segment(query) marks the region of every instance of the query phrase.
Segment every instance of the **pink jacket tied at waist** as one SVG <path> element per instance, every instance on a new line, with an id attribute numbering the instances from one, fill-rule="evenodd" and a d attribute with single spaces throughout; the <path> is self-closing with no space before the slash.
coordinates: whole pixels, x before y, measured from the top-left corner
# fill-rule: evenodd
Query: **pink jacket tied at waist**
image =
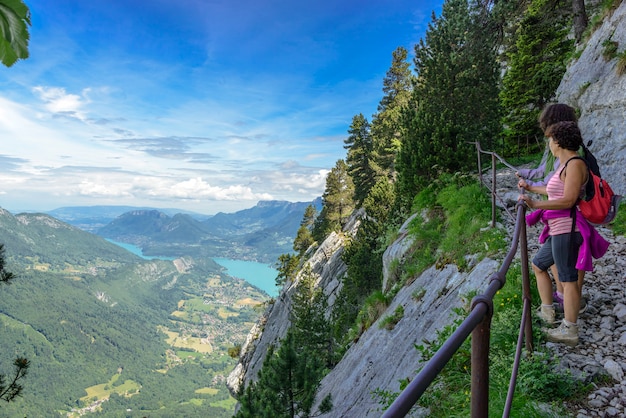
<path id="1" fill-rule="evenodd" d="M 599 234 L 594 227 L 587 222 L 577 208 L 576 220 L 576 224 L 583 238 L 583 242 L 579 251 L 576 266 L 577 270 L 593 271 L 593 266 L 592 257 L 595 259 L 601 258 L 606 252 L 610 243 Z M 540 209 L 529 213 L 526 217 L 527 224 L 531 226 L 540 221 L 545 225 L 543 230 L 540 235 L 539 242 L 543 244 L 546 240 L 549 234 L 548 219 L 552 219 L 566 217 L 570 217 L 570 209 L 554 210 L 546 210 Z"/>

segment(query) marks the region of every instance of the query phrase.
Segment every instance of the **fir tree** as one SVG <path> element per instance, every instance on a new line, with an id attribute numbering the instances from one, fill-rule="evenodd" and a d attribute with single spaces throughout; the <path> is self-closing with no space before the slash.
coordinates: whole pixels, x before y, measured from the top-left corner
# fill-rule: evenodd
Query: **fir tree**
<path id="1" fill-rule="evenodd" d="M 407 205 L 421 188 L 438 176 L 439 171 L 454 172 L 473 168 L 475 164 L 472 141 L 479 141 L 489 144 L 498 131 L 499 123 L 498 91 L 499 71 L 496 61 L 496 44 L 483 33 L 486 9 L 464 0 L 448 0 L 443 5 L 442 14 L 439 18 L 433 17 L 425 36 L 415 48 L 415 68 L 417 76 L 410 105 L 406 113 L 406 131 L 398 158 L 398 192 Z"/>
<path id="2" fill-rule="evenodd" d="M 256 382 L 248 386 L 239 397 L 240 407 L 237 417 L 308 417 L 310 413 L 318 386 L 327 369 L 326 364 L 332 356 L 332 346 L 330 342 L 330 326 L 325 317 L 327 302 L 325 295 L 315 285 L 315 278 L 309 268 L 304 270 L 296 287 L 290 316 L 291 325 L 277 350 L 270 348 Z"/>
<path id="3" fill-rule="evenodd" d="M 371 125 L 371 133 L 373 145 L 371 160 L 371 166 L 376 174 L 377 178 L 386 177 L 391 180 L 395 180 L 395 167 L 394 163 L 400 148 L 400 140 L 404 133 L 405 128 L 402 118 L 403 110 L 407 105 L 410 97 L 412 78 L 409 62 L 407 62 L 408 51 L 404 47 L 399 47 L 392 53 L 392 63 L 383 81 L 383 90 L 384 96 L 379 104 L 377 112 L 374 116 Z"/>
<path id="4" fill-rule="evenodd" d="M 348 172 L 351 177 L 354 184 L 354 202 L 359 206 L 375 182 L 375 173 L 371 165 L 373 146 L 369 123 L 363 115 L 360 114 L 353 117 L 352 123 L 349 129 L 349 134 L 348 138 L 344 140 L 344 148 L 348 149 L 346 160 L 348 168 Z"/>
<path id="5" fill-rule="evenodd" d="M 365 200 L 363 206 L 366 214 L 363 218 L 357 234 L 346 249 L 343 258 L 348 267 L 346 276 L 342 279 L 343 285 L 340 296 L 336 302 L 333 310 L 334 334 L 337 339 L 343 339 L 347 334 L 347 330 L 354 324 L 363 301 L 373 292 L 382 288 L 382 255 L 386 246 L 380 237 L 384 235 L 395 198 L 393 187 L 386 178 L 381 178 Z"/>
<path id="6" fill-rule="evenodd" d="M 346 222 L 354 209 L 354 185 L 348 173 L 348 167 L 344 160 L 338 160 L 335 166 L 327 176 L 325 191 L 322 196 L 323 208 L 320 214 L 316 219 L 313 230 L 313 237 L 317 242 L 321 242 L 331 231 L 339 231 L 344 227 Z"/>
<path id="7" fill-rule="evenodd" d="M 294 240 L 293 247 L 296 252 L 302 257 L 309 247 L 315 243 L 311 230 L 312 230 L 316 216 L 316 210 L 313 205 L 309 205 L 305 210 L 301 223 Z"/>
<path id="8" fill-rule="evenodd" d="M 567 38 L 569 27 L 561 9 L 555 8 L 554 0 L 532 0 L 519 25 L 515 37 L 515 47 L 509 50 L 507 57 L 509 67 L 503 78 L 500 96 L 504 112 L 503 122 L 504 126 L 504 148 L 503 153 L 507 155 L 532 152 L 543 149 L 542 133 L 538 126 L 537 119 L 543 107 L 552 100 L 566 68 L 566 57 L 573 47 L 573 41 Z"/>

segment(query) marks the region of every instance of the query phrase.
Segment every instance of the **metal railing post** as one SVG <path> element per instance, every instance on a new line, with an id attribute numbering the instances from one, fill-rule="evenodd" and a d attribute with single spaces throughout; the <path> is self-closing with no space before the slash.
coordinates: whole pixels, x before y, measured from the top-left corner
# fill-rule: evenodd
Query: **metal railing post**
<path id="1" fill-rule="evenodd" d="M 523 316 L 526 320 L 524 329 L 526 349 L 528 353 L 533 353 L 532 336 L 532 325 L 530 308 L 532 299 L 531 294 L 528 253 L 527 240 L 527 232 L 525 223 L 521 226 L 520 235 L 520 251 L 522 280 L 522 288 L 524 308 Z M 523 205 L 519 204 L 520 209 L 524 215 L 525 213 L 525 209 Z"/>
<path id="2" fill-rule="evenodd" d="M 481 158 L 480 146 L 478 142 L 474 143 L 476 147 L 477 153 L 478 169 L 478 173 L 480 184 L 482 187 L 484 185 L 482 177 L 482 173 Z"/>
<path id="3" fill-rule="evenodd" d="M 495 228 L 496 224 L 496 155 L 492 153 L 492 224 L 492 228 Z"/>
<path id="4" fill-rule="evenodd" d="M 471 417 L 474 418 L 488 417 L 489 401 L 489 363 L 490 331 L 491 321 L 493 314 L 493 303 L 491 299 L 482 295 L 474 298 L 472 302 L 472 310 L 477 303 L 484 303 L 487 307 L 487 312 L 480 322 L 472 332 L 471 351 Z"/>

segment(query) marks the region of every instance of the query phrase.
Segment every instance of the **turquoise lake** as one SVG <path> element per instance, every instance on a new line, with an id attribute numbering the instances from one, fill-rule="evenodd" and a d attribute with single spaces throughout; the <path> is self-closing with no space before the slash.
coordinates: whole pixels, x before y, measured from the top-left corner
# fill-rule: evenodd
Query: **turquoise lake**
<path id="1" fill-rule="evenodd" d="M 278 289 L 275 283 L 275 280 L 278 274 L 277 270 L 266 264 L 256 262 L 252 261 L 236 260 L 224 258 L 214 258 L 214 261 L 226 269 L 226 273 L 231 276 L 244 280 L 262 290 L 272 297 L 278 296 Z M 140 247 L 131 244 L 123 243 L 107 239 L 108 241 L 121 247 L 145 259 L 158 259 L 173 260 L 173 257 L 144 256 Z"/>

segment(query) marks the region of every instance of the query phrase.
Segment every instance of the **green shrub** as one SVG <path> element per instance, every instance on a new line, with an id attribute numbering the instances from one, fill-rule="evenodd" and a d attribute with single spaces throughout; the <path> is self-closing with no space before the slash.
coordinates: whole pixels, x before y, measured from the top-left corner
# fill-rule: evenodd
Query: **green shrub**
<path id="1" fill-rule="evenodd" d="M 613 231 L 615 235 L 626 235 L 626 202 L 622 202 L 619 208 L 616 216 L 614 221 L 610 226 Z"/>
<path id="2" fill-rule="evenodd" d="M 617 56 L 618 44 L 619 46 L 618 42 L 614 41 L 613 42 L 610 38 L 603 41 L 602 44 L 603 49 L 602 53 L 603 57 L 606 61 L 610 61 L 611 60 Z"/>
<path id="3" fill-rule="evenodd" d="M 617 60 L 616 71 L 619 76 L 625 75 L 626 71 L 626 50 L 625 50 L 618 54 L 617 53 L 618 62 Z"/>
<path id="4" fill-rule="evenodd" d="M 399 321 L 403 318 L 404 314 L 404 307 L 400 304 L 395 310 L 393 314 L 384 318 L 379 325 L 380 329 L 385 328 L 391 331 Z"/>

